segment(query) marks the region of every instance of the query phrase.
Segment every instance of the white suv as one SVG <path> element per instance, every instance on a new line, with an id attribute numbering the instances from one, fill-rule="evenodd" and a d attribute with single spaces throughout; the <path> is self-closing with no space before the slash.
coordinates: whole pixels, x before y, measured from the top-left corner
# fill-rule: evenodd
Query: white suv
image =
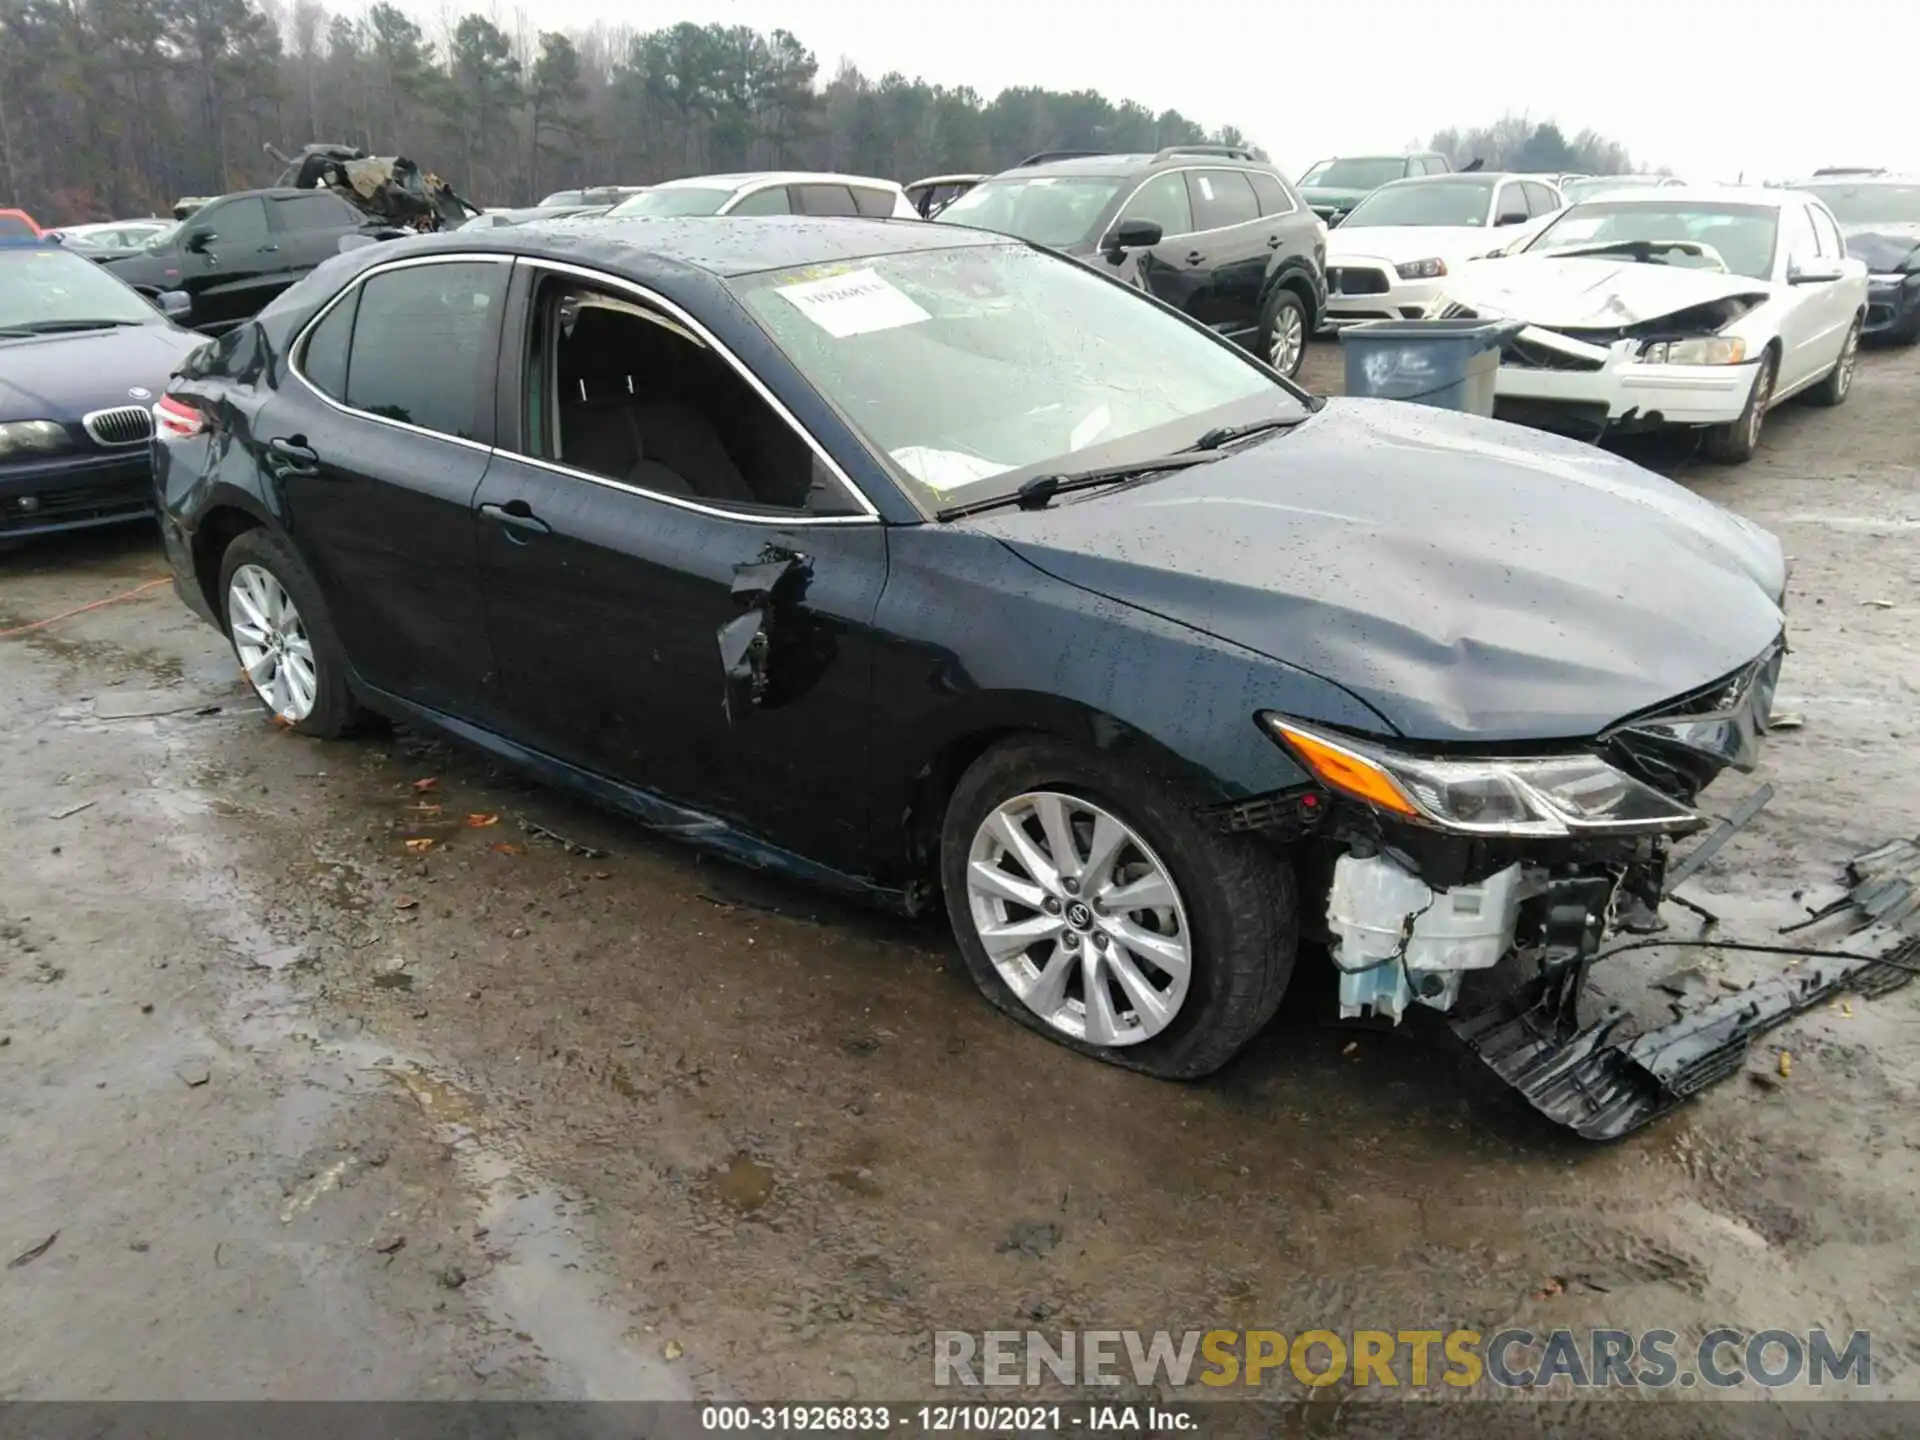
<path id="1" fill-rule="evenodd" d="M 613 207 L 608 217 L 642 216 L 793 215 L 920 219 L 899 183 L 878 178 L 827 173 L 789 172 L 759 172 L 691 177 L 664 182 Z"/>

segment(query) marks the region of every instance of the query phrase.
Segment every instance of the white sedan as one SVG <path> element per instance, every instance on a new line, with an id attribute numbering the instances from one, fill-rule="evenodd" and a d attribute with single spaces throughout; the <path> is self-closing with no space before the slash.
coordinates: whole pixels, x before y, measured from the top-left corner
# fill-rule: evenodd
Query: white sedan
<path id="1" fill-rule="evenodd" d="M 1823 405 L 1841 404 L 1850 389 L 1868 295 L 1867 266 L 1849 255 L 1835 218 L 1816 197 L 1790 190 L 1684 187 L 1613 193 L 1573 206 L 1507 255 L 1463 266 L 1430 313 L 1437 318 L 1495 318 L 1524 323 L 1503 347 L 1496 383 L 1496 413 L 1508 419 L 1593 439 L 1609 434 L 1676 426 L 1700 428 L 1709 457 L 1735 463 L 1754 453 L 1768 408 L 1802 391 Z"/>
<path id="2" fill-rule="evenodd" d="M 1326 267 L 1328 298 L 1325 323 L 1333 329 L 1365 320 L 1420 318 L 1460 264 L 1518 240 L 1559 211 L 1564 203 L 1557 187 L 1545 177 L 1476 172 L 1408 178 L 1381 186 L 1366 196 L 1328 236 Z"/>

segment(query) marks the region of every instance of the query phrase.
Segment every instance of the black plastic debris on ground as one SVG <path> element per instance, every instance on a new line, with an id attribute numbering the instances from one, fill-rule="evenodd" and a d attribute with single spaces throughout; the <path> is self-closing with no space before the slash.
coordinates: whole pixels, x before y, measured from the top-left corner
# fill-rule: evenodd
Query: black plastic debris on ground
<path id="1" fill-rule="evenodd" d="M 1798 953 L 1807 957 L 1792 970 L 1712 1001 L 1655 1030 L 1624 1037 L 1625 1014 L 1615 1009 L 1585 1027 L 1578 1025 L 1576 1007 L 1585 967 L 1572 965 L 1550 973 L 1487 1011 L 1453 1020 L 1451 1028 L 1488 1066 L 1546 1116 L 1591 1140 L 1615 1140 L 1643 1126 L 1704 1088 L 1742 1070 L 1751 1040 L 1844 991 L 1872 998 L 1907 984 L 1920 964 L 1920 839 L 1892 841 L 1854 858 L 1846 867 L 1846 895 L 1782 933 L 1795 933 L 1827 919 L 1847 921 L 1844 941 L 1832 946 L 1780 944 L 1783 959 Z"/>

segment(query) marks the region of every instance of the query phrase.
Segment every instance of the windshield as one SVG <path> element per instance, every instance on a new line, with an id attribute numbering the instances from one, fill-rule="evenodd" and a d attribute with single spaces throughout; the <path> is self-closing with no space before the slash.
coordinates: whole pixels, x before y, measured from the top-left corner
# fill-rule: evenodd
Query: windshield
<path id="1" fill-rule="evenodd" d="M 1523 249 L 1540 254 L 1575 246 L 1629 242 L 1693 241 L 1708 246 L 1722 258 L 1729 272 L 1764 281 L 1771 275 L 1778 215 L 1775 207 L 1747 204 L 1648 199 L 1598 200 L 1575 205 L 1562 212 Z M 1665 260 L 1699 268 L 1699 262 L 1670 251 Z"/>
<path id="2" fill-rule="evenodd" d="M 752 275 L 730 283 L 804 377 L 827 397 L 931 510 L 1007 494 L 1033 475 L 1150 459 L 1189 446 L 1215 425 L 1268 419 L 1299 420 L 1307 411 L 1296 393 L 1240 352 L 1078 263 L 1021 246 L 994 245 L 918 251 Z"/>
<path id="3" fill-rule="evenodd" d="M 735 193 L 733 188 L 712 188 L 689 186 L 673 186 L 654 189 L 628 198 L 612 208 L 608 213 L 612 216 L 639 216 L 662 217 L 716 215 Z"/>
<path id="4" fill-rule="evenodd" d="M 1839 222 L 1847 226 L 1886 224 L 1920 224 L 1920 185 L 1876 184 L 1831 184 L 1801 187 L 1824 201 Z"/>
<path id="5" fill-rule="evenodd" d="M 135 292 L 86 258 L 57 248 L 0 250 L 0 330 L 50 328 L 91 323 L 157 323 L 161 316 Z"/>
<path id="6" fill-rule="evenodd" d="M 1494 186 L 1491 180 L 1440 180 L 1411 182 L 1379 188 L 1359 203 L 1342 223 L 1341 230 L 1371 226 L 1424 226 L 1485 227 Z"/>
<path id="7" fill-rule="evenodd" d="M 1124 182 L 1120 178 L 1089 176 L 1033 176 L 984 182 L 956 198 L 935 217 L 935 222 L 976 226 L 1055 248 L 1065 248 L 1089 242 L 1099 219 Z"/>
<path id="8" fill-rule="evenodd" d="M 549 194 L 539 201 L 536 208 L 551 208 L 578 205 L 585 203 L 583 193 L 577 189 Z"/>
<path id="9" fill-rule="evenodd" d="M 1304 186 L 1339 189 L 1372 190 L 1406 175 L 1406 161 L 1401 157 L 1354 157 L 1323 160 L 1311 168 L 1300 183 Z"/>

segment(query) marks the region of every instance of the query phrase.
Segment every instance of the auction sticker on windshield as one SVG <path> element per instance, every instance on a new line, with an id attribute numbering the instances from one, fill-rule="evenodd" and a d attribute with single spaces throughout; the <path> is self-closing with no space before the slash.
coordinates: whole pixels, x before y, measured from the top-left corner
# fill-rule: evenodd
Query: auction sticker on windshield
<path id="1" fill-rule="evenodd" d="M 924 322 L 932 317 L 917 302 L 869 268 L 829 278 L 779 287 L 777 292 L 822 329 L 837 339 Z"/>

